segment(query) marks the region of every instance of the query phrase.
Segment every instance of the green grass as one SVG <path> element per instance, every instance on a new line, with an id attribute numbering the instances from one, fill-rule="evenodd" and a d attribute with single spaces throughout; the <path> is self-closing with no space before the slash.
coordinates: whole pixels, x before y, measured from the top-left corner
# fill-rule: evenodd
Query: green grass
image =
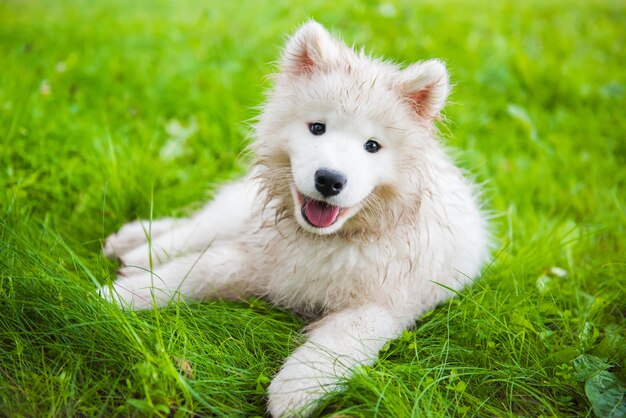
<path id="1" fill-rule="evenodd" d="M 328 395 L 318 413 L 348 416 L 591 416 L 620 416 L 626 409 L 623 397 L 626 351 L 626 71 L 626 5 L 621 1 L 507 1 L 490 4 L 481 1 L 357 2 L 349 0 L 298 2 L 32 1 L 0 0 L 0 416 L 212 415 L 217 416 L 264 415 L 267 383 L 299 341 L 300 319 L 257 300 L 236 303 L 217 301 L 139 313 L 124 312 L 96 297 L 95 284 L 111 281 L 115 266 L 100 255 L 102 238 L 136 217 L 182 215 L 201 204 L 211 186 L 246 170 L 240 155 L 249 129 L 245 122 L 253 117 L 285 35 L 311 16 L 374 53 L 405 62 L 437 56 L 447 61 L 455 86 L 443 131 L 448 143 L 459 150 L 459 163 L 485 184 L 487 206 L 497 215 L 492 223 L 500 246 L 478 284 L 419 319 L 414 330 L 383 348 L 379 364 L 358 370 L 343 393 Z M 552 268 L 558 267 L 568 272 L 561 278 Z"/>

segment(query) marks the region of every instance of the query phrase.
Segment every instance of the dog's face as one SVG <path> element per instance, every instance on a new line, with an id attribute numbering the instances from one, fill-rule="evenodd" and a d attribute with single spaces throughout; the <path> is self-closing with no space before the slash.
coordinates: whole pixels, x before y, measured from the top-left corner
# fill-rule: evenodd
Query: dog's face
<path id="1" fill-rule="evenodd" d="M 301 227 L 311 232 L 322 234 L 330 234 L 340 229 L 346 221 L 354 215 L 363 207 L 371 193 L 378 184 L 390 181 L 389 176 L 393 171 L 392 151 L 382 147 L 387 143 L 383 127 L 365 118 L 360 118 L 355 115 L 347 115 L 329 106 L 320 106 L 310 103 L 302 109 L 298 118 L 291 123 L 288 139 L 288 147 L 293 179 L 291 190 L 295 208 L 295 216 Z"/>
<path id="2" fill-rule="evenodd" d="M 302 228 L 313 233 L 323 235 L 335 233 L 365 208 L 380 210 L 381 201 L 375 192 L 383 188 L 400 189 L 415 180 L 411 171 L 418 172 L 420 167 L 410 167 L 424 137 L 430 137 L 429 127 L 443 105 L 449 90 L 447 73 L 440 61 L 429 61 L 412 65 L 403 71 L 394 66 L 357 53 L 332 37 L 316 22 L 308 22 L 290 39 L 283 53 L 281 71 L 276 78 L 276 83 L 257 126 L 257 152 L 264 161 L 283 161 L 289 168 L 289 193 L 293 203 L 293 215 Z M 265 181 L 285 181 L 284 175 L 270 176 Z M 285 190 L 272 185 L 272 190 Z"/>

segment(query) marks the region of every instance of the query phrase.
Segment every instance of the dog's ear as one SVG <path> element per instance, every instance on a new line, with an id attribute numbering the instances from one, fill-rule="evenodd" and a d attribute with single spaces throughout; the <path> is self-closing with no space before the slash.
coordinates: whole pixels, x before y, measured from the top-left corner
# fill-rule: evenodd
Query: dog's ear
<path id="1" fill-rule="evenodd" d="M 444 63 L 437 59 L 433 59 L 413 64 L 401 72 L 399 84 L 400 93 L 406 98 L 418 116 L 425 119 L 432 119 L 437 117 L 444 106 L 450 91 L 449 76 Z"/>
<path id="2" fill-rule="evenodd" d="M 323 26 L 312 20 L 310 20 L 299 28 L 295 34 L 290 37 L 282 53 L 280 68 L 281 72 L 292 75 L 304 75 L 311 74 L 317 71 L 326 71 L 337 65 L 341 50 L 341 44 L 331 36 Z"/>

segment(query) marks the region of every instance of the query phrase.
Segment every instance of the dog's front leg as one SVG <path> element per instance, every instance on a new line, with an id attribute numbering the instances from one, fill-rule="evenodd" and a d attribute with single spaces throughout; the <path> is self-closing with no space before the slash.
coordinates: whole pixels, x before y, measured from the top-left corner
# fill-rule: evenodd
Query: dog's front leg
<path id="1" fill-rule="evenodd" d="M 397 337 L 410 320 L 399 318 L 386 309 L 376 305 L 368 305 L 332 314 L 311 325 L 309 329 L 307 342 L 293 353 L 271 383 L 269 389 L 269 410 L 274 417 L 297 416 L 306 416 L 311 413 L 315 406 L 315 402 L 327 392 L 336 390 L 342 378 L 347 377 L 354 366 L 372 364 L 376 359 L 380 348 L 389 340 Z"/>
<path id="2" fill-rule="evenodd" d="M 120 270 L 120 277 L 110 286 L 103 287 L 98 291 L 104 298 L 125 307 L 137 310 L 163 306 L 176 299 L 189 300 L 199 300 L 218 297 L 229 299 L 250 296 L 253 282 L 251 273 L 245 270 L 246 258 L 244 252 L 234 243 L 217 245 L 202 253 L 195 253 L 174 259 L 156 268 L 152 271 L 145 269 L 133 267 L 126 267 Z"/>
<path id="3" fill-rule="evenodd" d="M 258 191 L 258 186 L 249 177 L 223 186 L 216 194 L 215 198 L 191 218 L 172 220 L 170 229 L 165 227 L 166 223 L 162 221 L 155 221 L 152 225 L 153 236 L 149 243 L 145 232 L 138 223 L 139 229 L 133 223 L 107 238 L 105 245 L 105 252 L 106 256 L 117 255 L 124 265 L 147 268 L 151 266 L 162 264 L 182 254 L 204 251 L 215 242 L 236 238 L 241 232 L 252 213 Z M 139 238 L 137 245 L 133 246 L 121 241 L 128 240 L 130 234 L 123 234 L 127 231 L 134 232 L 135 237 Z M 120 246 L 120 250 L 115 249 Z"/>

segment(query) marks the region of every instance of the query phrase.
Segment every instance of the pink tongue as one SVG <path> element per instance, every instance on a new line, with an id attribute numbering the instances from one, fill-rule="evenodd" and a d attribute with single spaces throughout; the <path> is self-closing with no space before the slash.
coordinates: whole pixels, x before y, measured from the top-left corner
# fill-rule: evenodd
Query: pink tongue
<path id="1" fill-rule="evenodd" d="M 312 200 L 308 200 L 305 204 L 305 208 L 306 216 L 310 223 L 317 227 L 327 227 L 334 223 L 338 216 L 340 209 L 340 207 L 328 205 L 324 203 Z"/>

